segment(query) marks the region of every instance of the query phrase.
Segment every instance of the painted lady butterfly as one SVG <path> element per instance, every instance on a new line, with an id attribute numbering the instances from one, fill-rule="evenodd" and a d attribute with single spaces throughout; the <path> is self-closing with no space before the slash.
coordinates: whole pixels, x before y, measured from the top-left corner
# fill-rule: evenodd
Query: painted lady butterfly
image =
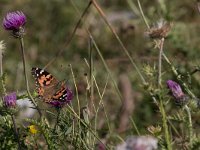
<path id="1" fill-rule="evenodd" d="M 44 102 L 51 104 L 58 107 L 70 102 L 71 101 L 73 97 L 73 93 L 72 92 L 66 85 L 66 83 L 62 82 L 62 83 L 60 82 L 49 73 L 46 71 L 42 69 L 38 68 L 32 68 L 32 74 L 34 77 L 35 78 L 38 95 L 44 100 Z"/>

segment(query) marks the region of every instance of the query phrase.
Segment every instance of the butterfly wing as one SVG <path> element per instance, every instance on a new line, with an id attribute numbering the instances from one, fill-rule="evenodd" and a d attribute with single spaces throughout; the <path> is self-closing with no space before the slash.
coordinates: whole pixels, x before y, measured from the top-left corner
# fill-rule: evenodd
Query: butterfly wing
<path id="1" fill-rule="evenodd" d="M 71 90 L 67 88 L 68 87 L 64 85 L 66 84 L 62 83 L 61 87 L 52 97 L 53 100 L 56 101 L 65 102 L 69 100 L 71 100 L 72 92 Z"/>
<path id="2" fill-rule="evenodd" d="M 59 107 L 60 107 L 67 103 L 68 103 L 72 100 L 73 96 L 73 92 L 67 87 L 65 83 L 62 83 L 61 87 L 60 88 L 52 97 L 52 101 L 50 102 L 48 102 L 54 106 Z"/>
<path id="3" fill-rule="evenodd" d="M 34 77 L 35 78 L 37 91 L 39 96 L 43 98 L 45 102 L 50 102 L 52 100 L 52 96 L 55 95 L 56 91 L 56 88 L 55 88 L 58 84 L 59 83 L 57 79 L 52 76 L 51 74 L 44 70 L 39 68 L 32 68 L 32 74 Z"/>

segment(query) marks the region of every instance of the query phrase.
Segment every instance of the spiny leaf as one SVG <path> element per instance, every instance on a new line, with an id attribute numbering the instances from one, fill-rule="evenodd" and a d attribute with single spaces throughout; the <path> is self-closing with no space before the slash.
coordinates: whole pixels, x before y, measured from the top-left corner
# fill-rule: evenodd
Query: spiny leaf
<path id="1" fill-rule="evenodd" d="M 167 118 L 170 120 L 175 121 L 181 122 L 185 122 L 185 116 L 181 116 L 181 115 L 177 113 L 178 114 L 176 114 L 172 116 L 169 115 Z"/>
<path id="2" fill-rule="evenodd" d="M 195 150 L 200 149 L 200 138 L 197 138 L 193 140 L 193 143 L 191 147 L 191 150 Z"/>

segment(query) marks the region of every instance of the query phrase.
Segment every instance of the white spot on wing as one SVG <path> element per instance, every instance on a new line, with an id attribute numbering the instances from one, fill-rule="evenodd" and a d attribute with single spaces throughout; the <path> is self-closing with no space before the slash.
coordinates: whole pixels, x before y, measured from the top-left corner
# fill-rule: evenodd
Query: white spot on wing
<path id="1" fill-rule="evenodd" d="M 43 70 L 41 70 L 40 73 L 41 74 L 45 71 Z"/>

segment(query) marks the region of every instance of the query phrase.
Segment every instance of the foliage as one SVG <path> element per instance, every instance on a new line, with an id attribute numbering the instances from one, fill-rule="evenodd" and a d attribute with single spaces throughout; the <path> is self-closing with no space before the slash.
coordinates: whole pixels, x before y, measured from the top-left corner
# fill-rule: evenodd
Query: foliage
<path id="1" fill-rule="evenodd" d="M 6 41 L 6 50 L 2 51 L 0 45 L 0 66 L 1 70 L 0 85 L 0 141 L 1 149 L 96 149 L 114 149 L 124 141 L 128 144 L 127 137 L 134 135 L 150 135 L 156 138 L 158 142 L 158 149 L 196 149 L 200 148 L 199 135 L 199 87 L 199 45 L 199 20 L 198 3 L 192 3 L 186 0 L 180 1 L 146 1 L 121 0 L 99 1 L 95 0 L 89 1 L 72 0 L 68 1 L 62 0 L 19 0 L 17 1 L 3 1 L 0 10 L 3 18 L 7 12 L 18 10 L 23 11 L 27 18 L 24 28 L 26 35 L 19 33 L 18 37 L 13 38 L 7 31 L 0 30 L 0 39 Z M 30 69 L 35 66 L 50 71 L 58 80 L 58 88 L 63 82 L 73 89 L 74 97 L 71 103 L 59 108 L 46 104 L 36 91 Z M 11 91 L 17 91 L 17 101 L 21 102 L 27 99 L 32 103 L 31 109 L 37 110 L 33 116 L 24 118 L 21 115 L 20 105 L 11 108 L 4 105 L 4 97 Z M 177 83 L 175 87 L 166 85 L 168 79 Z M 30 132 L 30 126 L 34 127 L 34 132 Z M 88 5 L 87 13 L 82 14 Z"/>

